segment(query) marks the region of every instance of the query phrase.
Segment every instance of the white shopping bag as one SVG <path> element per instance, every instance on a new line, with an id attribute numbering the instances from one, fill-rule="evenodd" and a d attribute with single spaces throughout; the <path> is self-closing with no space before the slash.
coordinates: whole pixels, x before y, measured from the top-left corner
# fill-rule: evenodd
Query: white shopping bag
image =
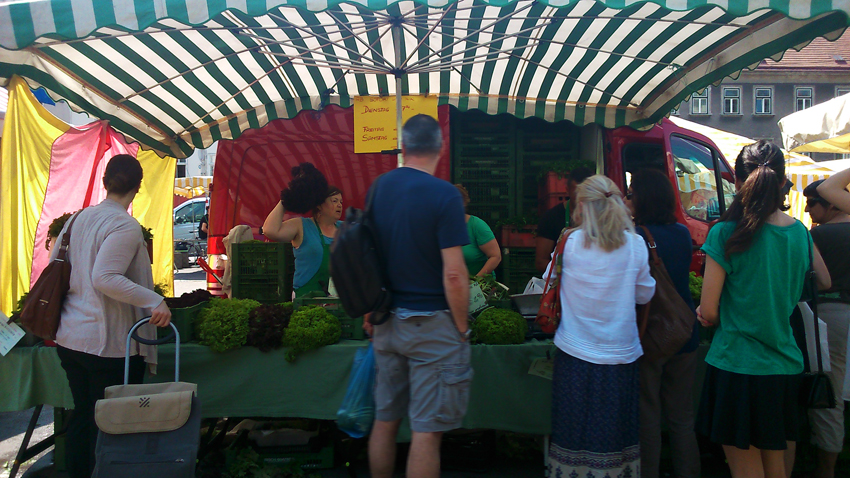
<path id="1" fill-rule="evenodd" d="M 532 277 L 527 284 L 523 294 L 542 294 L 544 291 L 545 280 L 541 278 Z"/>
<path id="2" fill-rule="evenodd" d="M 802 314 L 807 347 L 809 364 L 812 372 L 817 372 L 818 367 L 816 343 L 815 344 L 814 315 L 809 305 L 805 302 L 799 302 L 798 306 Z M 823 369 L 822 371 L 827 372 L 831 371 L 828 342 L 827 337 L 827 324 L 823 321 L 818 319 Z"/>

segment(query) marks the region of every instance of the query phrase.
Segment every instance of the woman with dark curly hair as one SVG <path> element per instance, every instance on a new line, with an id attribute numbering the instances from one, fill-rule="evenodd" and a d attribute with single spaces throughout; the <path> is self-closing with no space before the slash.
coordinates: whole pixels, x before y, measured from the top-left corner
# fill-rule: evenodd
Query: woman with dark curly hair
<path id="1" fill-rule="evenodd" d="M 313 291 L 319 291 L 327 295 L 330 277 L 329 266 L 330 246 L 341 223 L 340 219 L 343 207 L 342 193 L 337 187 L 329 186 L 323 174 L 310 163 L 303 163 L 292 169 L 292 179 L 287 188 L 281 192 L 281 200 L 267 217 L 263 225 L 263 233 L 267 238 L 279 242 L 288 242 L 292 243 L 295 259 L 295 270 L 293 282 L 296 297 L 302 297 Z M 303 215 L 311 212 L 313 217 L 301 217 L 282 221 L 286 211 Z"/>

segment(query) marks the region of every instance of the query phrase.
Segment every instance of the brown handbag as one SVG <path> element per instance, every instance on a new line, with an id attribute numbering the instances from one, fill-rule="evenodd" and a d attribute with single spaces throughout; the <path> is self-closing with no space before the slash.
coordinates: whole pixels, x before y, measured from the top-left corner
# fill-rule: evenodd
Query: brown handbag
<path id="1" fill-rule="evenodd" d="M 640 226 L 644 232 L 650 255 L 649 267 L 651 276 L 656 280 L 656 287 L 654 295 L 649 303 L 641 306 L 638 322 L 639 333 L 644 356 L 651 359 L 671 356 L 677 353 L 691 338 L 696 318 L 695 314 L 678 293 L 663 263 L 657 254 L 655 240 L 646 226 Z"/>
<path id="2" fill-rule="evenodd" d="M 572 229 L 561 235 L 555 250 L 553 258 L 553 267 L 550 268 L 544 287 L 544 291 L 541 298 L 541 302 L 535 322 L 541 327 L 541 331 L 546 334 L 554 334 L 559 326 L 560 318 L 559 283 L 562 269 L 564 248 L 568 237 L 576 229 Z M 555 272 L 555 278 L 552 279 L 553 272 Z"/>
<path id="3" fill-rule="evenodd" d="M 79 213 L 78 211 L 71 219 L 67 229 L 63 235 L 61 245 L 57 256 L 43 271 L 27 296 L 20 315 L 21 323 L 26 330 L 40 338 L 45 339 L 55 340 L 60 321 L 63 303 L 70 286 L 71 264 L 66 258 L 73 224 Z"/>

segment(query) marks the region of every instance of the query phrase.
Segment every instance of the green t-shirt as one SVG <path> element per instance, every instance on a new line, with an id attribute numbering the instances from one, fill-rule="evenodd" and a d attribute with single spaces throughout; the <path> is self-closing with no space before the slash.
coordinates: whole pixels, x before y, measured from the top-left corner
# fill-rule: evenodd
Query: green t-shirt
<path id="1" fill-rule="evenodd" d="M 476 275 L 483 267 L 487 260 L 487 256 L 481 251 L 480 246 L 494 239 L 494 234 L 486 222 L 475 216 L 471 216 L 467 222 L 467 231 L 470 239 L 470 243 L 462 247 L 463 255 L 470 275 Z"/>
<path id="2" fill-rule="evenodd" d="M 702 249 L 724 269 L 727 275 L 722 289 L 719 307 L 720 322 L 705 361 L 721 370 L 748 375 L 788 375 L 803 372 L 803 356 L 794 340 L 789 318 L 801 295 L 806 273 L 809 268 L 809 235 L 804 225 L 798 221 L 792 225 L 783 227 L 766 224 L 758 231 L 749 249 L 732 255 L 728 260 L 724 257 L 725 243 L 736 225 L 732 222 L 721 222 L 712 227 Z"/>

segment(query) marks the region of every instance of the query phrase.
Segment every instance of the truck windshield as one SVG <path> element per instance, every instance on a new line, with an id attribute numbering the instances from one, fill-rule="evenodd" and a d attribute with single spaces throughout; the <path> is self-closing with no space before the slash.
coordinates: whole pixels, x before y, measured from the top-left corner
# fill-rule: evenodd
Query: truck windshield
<path id="1" fill-rule="evenodd" d="M 705 221 L 716 221 L 731 203 L 735 194 L 735 189 L 732 174 L 720 159 L 719 154 L 707 145 L 692 139 L 676 135 L 671 135 L 670 140 L 680 196 L 684 209 L 689 216 Z M 716 187 L 719 180 L 721 187 Z"/>

